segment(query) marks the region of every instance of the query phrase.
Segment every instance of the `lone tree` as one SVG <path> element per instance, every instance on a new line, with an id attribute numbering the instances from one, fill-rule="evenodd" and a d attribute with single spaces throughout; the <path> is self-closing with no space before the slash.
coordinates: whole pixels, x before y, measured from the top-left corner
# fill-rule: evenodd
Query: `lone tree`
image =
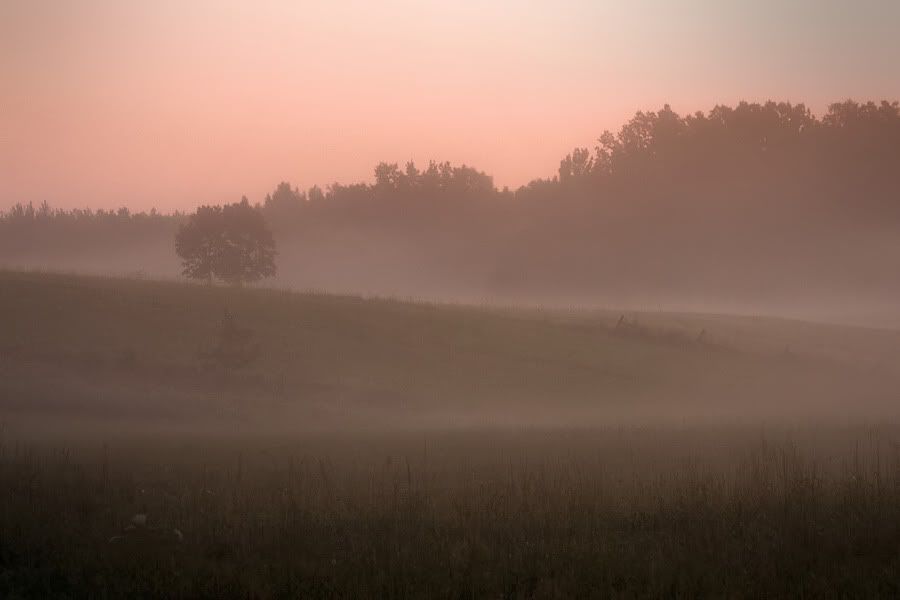
<path id="1" fill-rule="evenodd" d="M 182 259 L 183 275 L 196 279 L 206 279 L 209 283 L 215 278 L 236 285 L 275 275 L 276 269 L 274 260 L 276 252 L 274 239 L 260 211 L 252 207 L 245 196 L 239 203 L 222 206 L 201 206 L 178 231 L 175 241 L 176 254 Z"/>

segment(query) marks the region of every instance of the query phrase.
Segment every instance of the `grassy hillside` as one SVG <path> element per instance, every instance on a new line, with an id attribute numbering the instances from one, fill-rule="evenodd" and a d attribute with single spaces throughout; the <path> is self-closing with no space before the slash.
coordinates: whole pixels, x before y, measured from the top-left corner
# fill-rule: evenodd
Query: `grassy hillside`
<path id="1" fill-rule="evenodd" d="M 468 420 L 525 423 L 651 415 L 657 418 L 695 416 L 746 416 L 765 406 L 798 413 L 855 409 L 885 400 L 895 381 L 890 367 L 900 345 L 897 333 L 786 321 L 706 315 L 629 314 L 622 322 L 620 313 L 514 310 L 438 305 L 258 289 L 238 289 L 164 282 L 19 272 L 0 272 L 0 317 L 3 408 L 7 413 L 89 411 L 105 417 L 181 418 L 270 416 L 286 425 L 285 414 L 309 424 L 330 417 L 403 424 L 425 419 L 464 423 Z M 198 355 L 215 340 L 226 310 L 259 341 L 261 353 L 258 362 L 229 378 L 204 367 Z"/>
<path id="2" fill-rule="evenodd" d="M 360 597 L 896 597 L 900 554 L 900 430 L 896 427 L 897 333 L 786 321 L 710 315 L 502 310 L 107 278 L 0 272 L 0 489 L 0 597 Z M 257 337 L 262 353 L 256 364 L 229 377 L 205 366 L 198 353 L 214 341 L 226 308 Z"/>

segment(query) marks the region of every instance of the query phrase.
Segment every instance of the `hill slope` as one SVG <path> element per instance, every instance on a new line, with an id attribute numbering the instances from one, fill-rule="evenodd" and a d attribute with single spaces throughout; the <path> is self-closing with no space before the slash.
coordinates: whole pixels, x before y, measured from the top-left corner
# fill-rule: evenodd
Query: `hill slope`
<path id="1" fill-rule="evenodd" d="M 0 408 L 9 419 L 28 414 L 195 424 L 213 420 L 266 422 L 283 428 L 324 423 L 404 426 L 425 423 L 585 423 L 587 419 L 655 418 L 755 418 L 767 415 L 864 415 L 888 410 L 897 379 L 889 367 L 900 353 L 900 333 L 786 321 L 706 315 L 631 314 L 621 323 L 619 313 L 526 311 L 425 304 L 258 289 L 234 289 L 177 283 L 0 271 L 0 396 Z M 260 343 L 260 359 L 242 372 L 227 378 L 205 366 L 198 356 L 215 341 L 226 309 Z"/>

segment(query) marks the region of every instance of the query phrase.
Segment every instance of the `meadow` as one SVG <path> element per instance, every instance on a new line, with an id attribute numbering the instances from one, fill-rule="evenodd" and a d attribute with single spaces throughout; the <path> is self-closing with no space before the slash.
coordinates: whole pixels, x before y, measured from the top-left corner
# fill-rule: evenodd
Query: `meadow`
<path id="1" fill-rule="evenodd" d="M 587 597 L 896 597 L 900 580 L 900 469 L 897 428 L 794 430 L 727 429 L 479 431 L 449 433 L 245 438 L 175 437 L 74 444 L 4 444 L 0 460 L 0 590 L 5 598 L 55 597 L 266 598 L 321 597 L 375 598 L 462 597 L 554 598 Z"/>
<path id="2" fill-rule="evenodd" d="M 0 596 L 5 598 L 150 597 L 170 598 L 417 597 L 896 597 L 900 585 L 900 430 L 896 410 L 898 332 L 748 316 L 458 306 L 274 290 L 9 271 L 0 274 Z M 260 349 L 258 361 L 226 374 L 203 361 L 204 349 L 216 339 L 225 310 L 252 334 Z"/>
<path id="3" fill-rule="evenodd" d="M 790 419 L 803 423 L 819 420 L 889 417 L 897 414 L 894 392 L 900 373 L 900 332 L 750 316 L 585 310 L 550 310 L 440 304 L 316 293 L 0 270 L 0 407 L 7 419 L 20 420 L 35 416 L 45 426 L 62 416 L 64 428 L 74 419 L 124 427 L 136 421 L 143 431 L 157 423 L 162 429 L 215 427 L 303 430 L 310 429 L 562 425 L 700 421 Z M 225 378 L 202 360 L 203 353 L 218 339 L 224 314 L 229 313 L 260 347 L 258 360 Z"/>

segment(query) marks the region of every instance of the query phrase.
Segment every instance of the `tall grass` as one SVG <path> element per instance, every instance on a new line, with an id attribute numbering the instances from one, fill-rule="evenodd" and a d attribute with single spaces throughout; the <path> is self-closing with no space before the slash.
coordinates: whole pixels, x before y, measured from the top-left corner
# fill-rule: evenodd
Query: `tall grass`
<path id="1" fill-rule="evenodd" d="M 896 597 L 900 583 L 900 470 L 897 429 L 789 432 L 746 428 L 710 430 L 630 430 L 499 432 L 238 439 L 187 438 L 71 445 L 4 443 L 0 452 L 0 592 L 3 597 L 676 597 Z M 147 514 L 147 527 L 183 532 L 183 540 L 111 542 L 113 536 L 126 536 L 134 514 Z"/>

